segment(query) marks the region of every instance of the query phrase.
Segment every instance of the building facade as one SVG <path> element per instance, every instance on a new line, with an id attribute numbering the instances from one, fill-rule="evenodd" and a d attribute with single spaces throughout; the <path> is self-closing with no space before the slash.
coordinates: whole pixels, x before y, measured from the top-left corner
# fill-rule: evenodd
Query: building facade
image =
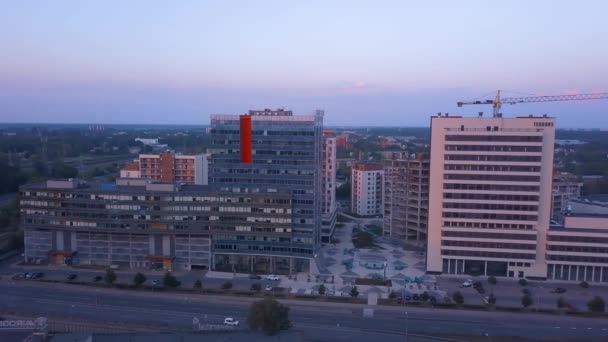
<path id="1" fill-rule="evenodd" d="M 564 213 L 567 210 L 568 202 L 572 199 L 580 197 L 583 183 L 578 181 L 576 176 L 570 174 L 564 173 L 562 174 L 558 174 L 554 176 L 552 185 L 553 189 L 552 212 L 552 219 L 562 222 Z"/>
<path id="2" fill-rule="evenodd" d="M 53 264 L 110 265 L 147 269 L 209 269 L 219 260 L 219 268 L 235 271 L 289 273 L 289 261 L 272 260 L 262 255 L 266 251 L 283 252 L 274 243 L 291 236 L 292 208 L 292 197 L 290 193 L 281 192 L 265 193 L 233 193 L 216 191 L 207 186 L 154 183 L 141 179 L 119 179 L 116 184 L 96 184 L 75 180 L 49 181 L 45 183 L 24 185 L 20 189 L 21 225 L 24 230 L 26 261 L 47 261 Z M 224 237 L 237 233 L 250 244 L 226 247 L 247 255 L 246 267 L 235 269 L 221 257 L 213 254 L 212 244 L 224 244 Z"/>
<path id="3" fill-rule="evenodd" d="M 430 188 L 429 197 L 427 272 L 436 273 L 485 275 L 517 277 L 546 278 L 547 274 L 546 241 L 551 215 L 553 156 L 555 134 L 554 119 L 546 117 L 488 118 L 473 118 L 434 116 L 431 120 Z"/>
<path id="4" fill-rule="evenodd" d="M 293 115 L 292 111 L 278 110 L 251 111 L 245 115 L 212 115 L 211 120 L 210 183 L 224 191 L 236 192 L 287 191 L 292 194 L 293 218 L 288 235 L 273 243 L 281 252 L 268 250 L 261 253 L 272 258 L 289 258 L 301 268 L 313 258 L 321 243 L 322 186 L 323 110 L 311 115 Z M 226 234 L 221 241 L 213 245 L 214 252 L 221 253 L 224 259 L 238 267 L 242 264 L 240 247 L 252 244 L 246 239 L 241 238 L 248 233 Z"/>
<path id="5" fill-rule="evenodd" d="M 333 131 L 325 130 L 324 132 L 322 158 L 322 230 L 321 234 L 322 242 L 330 242 L 334 232 L 337 216 L 336 191 L 336 168 L 337 164 L 336 159 L 336 139 Z"/>
<path id="6" fill-rule="evenodd" d="M 352 165 L 351 178 L 351 209 L 353 213 L 362 216 L 375 216 L 382 215 L 383 211 L 382 202 L 384 168 L 382 164 L 376 163 L 358 163 Z"/>
<path id="7" fill-rule="evenodd" d="M 171 151 L 167 151 L 159 154 L 141 154 L 138 159 L 126 165 L 120 170 L 120 178 L 141 178 L 170 183 L 174 182 L 187 184 L 208 185 L 208 156 L 204 154 L 190 155 L 177 154 Z"/>
<path id="8" fill-rule="evenodd" d="M 427 237 L 428 204 L 429 184 L 429 160 L 422 154 L 413 159 L 385 159 L 384 164 L 384 193 L 383 235 L 402 240 L 411 240 L 426 241 Z"/>

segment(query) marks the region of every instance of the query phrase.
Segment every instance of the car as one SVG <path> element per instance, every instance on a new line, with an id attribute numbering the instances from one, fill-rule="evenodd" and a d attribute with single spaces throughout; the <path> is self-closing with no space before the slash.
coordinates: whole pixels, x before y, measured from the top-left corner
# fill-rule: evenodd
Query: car
<path id="1" fill-rule="evenodd" d="M 412 296 L 408 294 L 407 293 L 404 297 L 404 298 L 406 301 L 410 301 L 412 300 Z"/>
<path id="2" fill-rule="evenodd" d="M 40 272 L 35 272 L 37 273 L 33 273 L 31 277 L 33 279 L 39 279 L 43 277 L 44 275 L 44 274 Z"/>
<path id="3" fill-rule="evenodd" d="M 553 289 L 550 292 L 552 293 L 561 294 L 566 292 L 567 290 L 563 288 L 558 287 Z"/>
<path id="4" fill-rule="evenodd" d="M 275 275 L 269 275 L 265 278 L 268 280 L 275 281 L 279 281 L 280 279 L 280 277 Z"/>
<path id="5" fill-rule="evenodd" d="M 160 281 L 158 280 L 153 280 L 152 283 L 153 286 L 158 286 L 160 285 Z"/>
<path id="6" fill-rule="evenodd" d="M 32 273 L 26 272 L 28 273 L 24 273 L 23 277 L 27 279 L 32 278 Z"/>
<path id="7" fill-rule="evenodd" d="M 69 280 L 73 280 L 77 278 L 77 274 L 71 274 L 69 275 L 68 275 L 67 279 Z"/>
<path id="8" fill-rule="evenodd" d="M 420 296 L 417 294 L 413 294 L 412 299 L 417 301 L 420 300 Z"/>
<path id="9" fill-rule="evenodd" d="M 476 281 L 473 283 L 473 287 L 477 289 L 478 288 L 483 287 L 482 283 L 480 281 Z"/>
<path id="10" fill-rule="evenodd" d="M 477 287 L 476 289 L 478 293 L 483 294 L 485 293 L 485 289 L 482 287 Z"/>
<path id="11" fill-rule="evenodd" d="M 223 324 L 229 326 L 237 326 L 239 325 L 239 321 L 234 319 L 234 318 L 227 317 L 226 319 L 225 317 Z"/>
<path id="12" fill-rule="evenodd" d="M 274 288 L 270 285 L 266 285 L 265 288 L 266 291 L 270 291 Z"/>
<path id="13" fill-rule="evenodd" d="M 469 279 L 465 280 L 462 284 L 461 287 L 465 288 L 472 287 L 473 285 L 473 280 Z"/>
<path id="14" fill-rule="evenodd" d="M 102 280 L 102 276 L 101 275 L 97 275 L 93 277 L 93 281 L 96 282 L 98 282 Z"/>
<path id="15" fill-rule="evenodd" d="M 261 280 L 262 278 L 262 277 L 258 275 L 252 274 L 251 276 L 250 274 L 248 278 L 252 280 Z"/>

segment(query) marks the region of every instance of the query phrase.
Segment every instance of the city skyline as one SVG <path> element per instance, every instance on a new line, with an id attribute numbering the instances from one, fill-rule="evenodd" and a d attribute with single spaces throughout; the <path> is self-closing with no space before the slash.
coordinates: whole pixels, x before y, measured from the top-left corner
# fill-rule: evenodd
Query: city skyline
<path id="1" fill-rule="evenodd" d="M 488 12 L 483 2 L 428 4 L 345 2 L 295 4 L 231 2 L 181 2 L 177 4 L 158 2 L 89 2 L 63 1 L 55 3 L 12 2 L 0 16 L 0 43 L 3 48 L 3 61 L 0 65 L 0 122 L 98 123 L 147 123 L 208 124 L 211 114 L 241 114 L 249 109 L 284 107 L 300 114 L 312 113 L 316 108 L 325 109 L 327 125 L 428 126 L 430 115 L 440 112 L 470 116 L 482 111 L 489 115 L 491 108 L 457 108 L 456 101 L 479 98 L 492 99 L 496 89 L 512 90 L 507 96 L 607 92 L 608 66 L 603 62 L 608 56 L 607 48 L 597 42 L 608 33 L 607 26 L 598 25 L 608 6 L 600 1 L 589 1 L 574 10 L 566 1 L 510 2 Z M 601 116 L 608 107 L 608 102 L 602 100 L 573 103 L 529 104 L 504 107 L 505 116 L 548 114 L 557 118 L 557 128 L 608 127 L 608 118 Z M 585 114 L 590 120 L 579 120 Z"/>

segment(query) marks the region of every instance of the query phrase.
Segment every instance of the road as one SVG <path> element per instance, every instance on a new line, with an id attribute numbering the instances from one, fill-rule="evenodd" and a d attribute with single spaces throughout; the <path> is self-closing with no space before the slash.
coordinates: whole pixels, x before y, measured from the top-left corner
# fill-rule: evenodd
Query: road
<path id="1" fill-rule="evenodd" d="M 602 319 L 519 313 L 455 310 L 442 310 L 429 308 L 399 307 L 377 307 L 373 318 L 362 317 L 363 305 L 284 300 L 291 307 L 290 316 L 295 327 L 307 331 L 321 331 L 338 334 L 342 331 L 356 332 L 361 337 L 382 332 L 388 336 L 403 334 L 407 325 L 409 333 L 433 335 L 511 336 L 515 335 L 533 339 L 538 338 L 577 338 L 587 341 L 608 341 L 608 322 Z M 137 324 L 151 324 L 174 329 L 189 329 L 194 316 L 209 323 L 221 323 L 224 317 L 233 317 L 245 323 L 248 307 L 253 298 L 132 291 L 112 289 L 103 289 L 61 284 L 49 284 L 25 281 L 14 281 L 5 279 L 0 282 L 0 310 L 25 314 L 71 317 L 99 321 L 120 321 Z"/>

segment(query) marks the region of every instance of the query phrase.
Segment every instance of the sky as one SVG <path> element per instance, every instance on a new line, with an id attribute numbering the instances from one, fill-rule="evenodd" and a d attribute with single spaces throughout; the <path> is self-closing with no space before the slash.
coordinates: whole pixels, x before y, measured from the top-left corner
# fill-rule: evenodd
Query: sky
<path id="1" fill-rule="evenodd" d="M 73 0 L 0 0 L 0 122 L 200 124 L 209 124 L 209 114 L 240 114 L 252 109 L 283 107 L 303 115 L 324 108 L 326 125 L 428 126 L 429 116 L 440 112 L 469 116 L 482 111 L 490 115 L 491 106 L 456 106 L 456 101 L 493 98 L 496 89 L 503 89 L 507 97 L 608 92 L 608 2 L 604 0 L 556 1 L 381 1 L 237 1 Z M 505 105 L 504 116 L 547 114 L 558 117 L 558 128 L 599 127 L 608 129 L 608 99 L 593 101 Z"/>

